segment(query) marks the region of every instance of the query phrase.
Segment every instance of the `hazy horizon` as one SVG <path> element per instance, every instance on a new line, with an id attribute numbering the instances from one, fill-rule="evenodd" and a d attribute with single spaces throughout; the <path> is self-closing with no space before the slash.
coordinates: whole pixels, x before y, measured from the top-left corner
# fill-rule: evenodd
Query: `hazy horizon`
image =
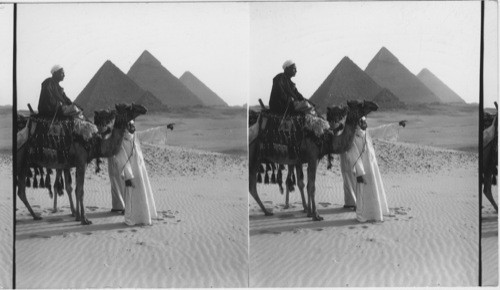
<path id="1" fill-rule="evenodd" d="M 18 4 L 18 103 L 20 108 L 26 107 L 26 103 L 37 104 L 41 82 L 50 75 L 50 68 L 57 63 L 65 68 L 66 78 L 61 84 L 70 99 L 74 100 L 106 60 L 111 60 L 125 75 L 144 50 L 148 50 L 168 70 L 178 78 L 186 71 L 190 71 L 229 105 L 242 105 L 247 102 L 248 90 L 248 36 L 243 32 L 248 31 L 248 6 L 234 3 L 121 3 L 117 4 L 103 3 L 77 4 Z"/>
<path id="2" fill-rule="evenodd" d="M 288 59 L 296 61 L 298 73 L 293 79 L 303 96 L 309 99 L 343 57 L 347 56 L 363 70 L 382 47 L 386 47 L 409 70 L 416 76 L 424 67 L 428 69 L 468 103 L 479 103 L 480 2 L 470 1 L 412 1 L 399 2 L 395 1 L 371 2 L 323 2 L 319 3 L 303 2 L 285 3 L 277 2 L 252 4 L 250 9 L 251 45 L 250 53 L 251 57 L 250 105 L 256 105 L 260 97 L 267 106 L 274 76 L 282 71 L 281 64 Z"/>
<path id="3" fill-rule="evenodd" d="M 282 70 L 281 66 L 285 59 L 294 59 L 298 68 L 297 76 L 293 79 L 302 95 L 309 98 L 343 57 L 347 56 L 363 70 L 382 46 L 386 47 L 415 75 L 426 67 L 468 103 L 478 103 L 480 14 L 480 1 L 385 2 L 286 2 L 185 3 L 105 3 L 53 4 L 18 4 L 18 65 L 18 107 L 24 109 L 29 101 L 36 109 L 42 80 L 50 76 L 50 68 L 55 64 L 63 65 L 67 78 L 61 83 L 70 99 L 74 100 L 106 60 L 110 60 L 126 74 L 131 66 L 144 50 L 149 50 L 174 76 L 179 77 L 186 71 L 190 71 L 229 105 L 255 105 L 260 97 L 267 105 L 273 77 Z M 493 107 L 493 101 L 498 100 L 498 2 L 487 1 L 485 25 L 485 68 L 484 103 L 486 107 Z M 13 4 L 0 4 L 0 46 L 5 53 L 0 61 L 0 78 L 12 84 L 12 18 Z M 0 104 L 12 104 L 12 86 L 3 86 L 0 90 Z"/>

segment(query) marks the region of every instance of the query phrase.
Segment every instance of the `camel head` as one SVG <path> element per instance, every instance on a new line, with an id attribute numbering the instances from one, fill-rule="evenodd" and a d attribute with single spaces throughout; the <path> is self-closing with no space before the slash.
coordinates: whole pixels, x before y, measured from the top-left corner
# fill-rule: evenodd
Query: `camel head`
<path id="1" fill-rule="evenodd" d="M 367 116 L 370 112 L 379 110 L 378 109 L 378 105 L 375 103 L 371 101 L 367 101 L 351 100 L 353 101 L 348 101 L 347 103 L 349 110 L 348 116 L 347 120 L 351 122 L 355 122 L 357 123 L 363 116 Z"/>
<path id="2" fill-rule="evenodd" d="M 331 123 L 337 123 L 341 120 L 347 115 L 348 109 L 347 107 L 340 105 L 342 106 L 327 107 L 327 121 Z"/>
<path id="3" fill-rule="evenodd" d="M 117 117 L 117 122 L 119 126 L 125 126 L 129 121 L 133 120 L 139 116 L 147 113 L 147 108 L 142 105 L 133 103 L 131 104 L 119 104 L 115 105 Z"/>
<path id="4" fill-rule="evenodd" d="M 95 111 L 94 114 L 94 123 L 97 127 L 100 134 L 111 131 L 114 125 L 116 116 L 116 111 L 107 109 L 105 110 Z"/>
<path id="5" fill-rule="evenodd" d="M 327 120 L 330 124 L 330 128 L 333 129 L 334 133 L 336 132 L 340 132 L 343 128 L 345 125 L 346 118 L 348 111 L 348 107 L 347 107 L 340 105 L 341 106 L 327 107 Z"/>

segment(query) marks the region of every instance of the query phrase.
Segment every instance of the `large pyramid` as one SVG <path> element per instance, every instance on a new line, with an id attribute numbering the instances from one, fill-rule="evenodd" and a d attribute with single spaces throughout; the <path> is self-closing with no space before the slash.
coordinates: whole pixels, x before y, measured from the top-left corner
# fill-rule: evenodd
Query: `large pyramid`
<path id="1" fill-rule="evenodd" d="M 228 104 L 202 82 L 197 78 L 196 78 L 191 72 L 187 71 L 178 79 L 190 90 L 202 101 L 205 106 L 228 106 Z"/>
<path id="2" fill-rule="evenodd" d="M 383 46 L 380 50 L 370 62 L 365 70 L 368 75 L 381 86 L 387 88 L 397 96 L 403 102 L 407 104 L 414 104 L 440 102 L 439 98 L 402 64 L 399 61 L 391 52 L 384 47 Z"/>
<path id="3" fill-rule="evenodd" d="M 76 104 L 83 108 L 86 116 L 92 116 L 95 110 L 106 109 L 108 108 L 113 109 L 116 103 L 130 103 L 134 102 L 143 103 L 147 106 L 148 105 L 158 104 L 159 102 L 155 97 L 141 88 L 118 68 L 111 61 L 107 60 L 92 78 L 75 100 Z"/>
<path id="4" fill-rule="evenodd" d="M 327 106 L 337 105 L 341 103 L 345 103 L 346 100 L 351 100 L 360 99 L 371 100 L 383 89 L 360 68 L 351 60 L 347 56 L 342 59 L 316 91 L 311 97 L 310 100 L 315 103 L 320 112 L 324 112 Z"/>
<path id="5" fill-rule="evenodd" d="M 145 50 L 131 67 L 127 75 L 145 90 L 149 91 L 155 96 L 164 104 L 170 107 L 179 107 L 203 105 L 203 102 L 178 79 L 173 75 L 153 56 L 146 50 Z"/>
<path id="6" fill-rule="evenodd" d="M 428 69 L 424 68 L 417 76 L 443 103 L 465 103 L 465 101 L 457 94 L 431 72 Z"/>

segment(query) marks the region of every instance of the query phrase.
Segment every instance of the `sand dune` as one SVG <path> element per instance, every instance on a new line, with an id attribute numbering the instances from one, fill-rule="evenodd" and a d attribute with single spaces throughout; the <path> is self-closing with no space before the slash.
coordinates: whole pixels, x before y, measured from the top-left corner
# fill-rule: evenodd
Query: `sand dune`
<path id="1" fill-rule="evenodd" d="M 264 217 L 254 200 L 250 198 L 250 287 L 317 287 L 420 286 L 478 286 L 478 271 L 477 154 L 410 144 L 376 141 L 375 146 L 390 208 L 392 213 L 383 223 L 357 223 L 354 212 L 343 208 L 343 186 L 337 157 L 332 171 L 326 171 L 326 160 L 321 162 L 316 182 L 317 198 L 320 214 L 326 219 L 321 222 L 314 222 L 303 213 L 298 192 L 291 194 L 292 208 L 284 210 L 284 196 L 280 194 L 277 185 L 259 185 L 258 190 L 266 206 L 273 209 L 274 217 Z"/>
<path id="2" fill-rule="evenodd" d="M 0 157 L 0 182 L 5 188 L 0 198 L 0 278 L 0 289 L 6 289 L 13 288 L 12 282 L 13 274 L 13 215 L 12 180 L 12 157 L 8 155 L 2 154 Z"/>
<path id="3" fill-rule="evenodd" d="M 31 203 L 45 218 L 41 221 L 33 221 L 24 206 L 20 206 L 16 214 L 17 221 L 17 288 L 84 288 L 189 287 L 245 287 L 248 282 L 248 224 L 247 203 L 246 178 L 247 163 L 245 158 L 168 146 L 161 148 L 143 144 L 143 150 L 153 189 L 159 217 L 152 226 L 140 227 L 129 227 L 124 225 L 123 216 L 109 212 L 111 204 L 106 165 L 100 174 L 91 173 L 94 167 L 90 165 L 85 182 L 85 204 L 93 224 L 89 226 L 82 226 L 69 215 L 68 200 L 66 196 L 60 199 L 61 212 L 51 213 L 52 201 L 45 190 L 29 190 L 28 195 Z"/>

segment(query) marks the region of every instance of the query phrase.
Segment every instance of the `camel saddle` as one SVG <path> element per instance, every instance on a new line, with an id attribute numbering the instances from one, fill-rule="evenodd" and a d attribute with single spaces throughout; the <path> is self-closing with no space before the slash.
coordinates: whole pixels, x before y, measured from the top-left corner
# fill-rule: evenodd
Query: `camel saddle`
<path id="1" fill-rule="evenodd" d="M 91 139 L 97 132 L 97 127 L 93 124 L 87 121 L 70 117 L 61 117 L 54 119 L 49 118 L 38 115 L 31 115 L 28 124 L 28 138 L 27 142 L 28 150 L 28 159 L 32 162 L 65 163 L 70 162 L 69 157 L 69 152 L 72 142 L 76 141 L 80 143 L 87 149 L 92 149 Z"/>
<path id="2" fill-rule="evenodd" d="M 301 113 L 285 116 L 271 112 L 270 110 L 262 110 L 260 114 L 259 123 L 259 131 L 258 135 L 259 141 L 259 154 L 261 158 L 265 159 L 272 156 L 278 156 L 289 159 L 295 159 L 299 157 L 301 143 L 307 134 L 305 127 L 305 114 Z"/>

